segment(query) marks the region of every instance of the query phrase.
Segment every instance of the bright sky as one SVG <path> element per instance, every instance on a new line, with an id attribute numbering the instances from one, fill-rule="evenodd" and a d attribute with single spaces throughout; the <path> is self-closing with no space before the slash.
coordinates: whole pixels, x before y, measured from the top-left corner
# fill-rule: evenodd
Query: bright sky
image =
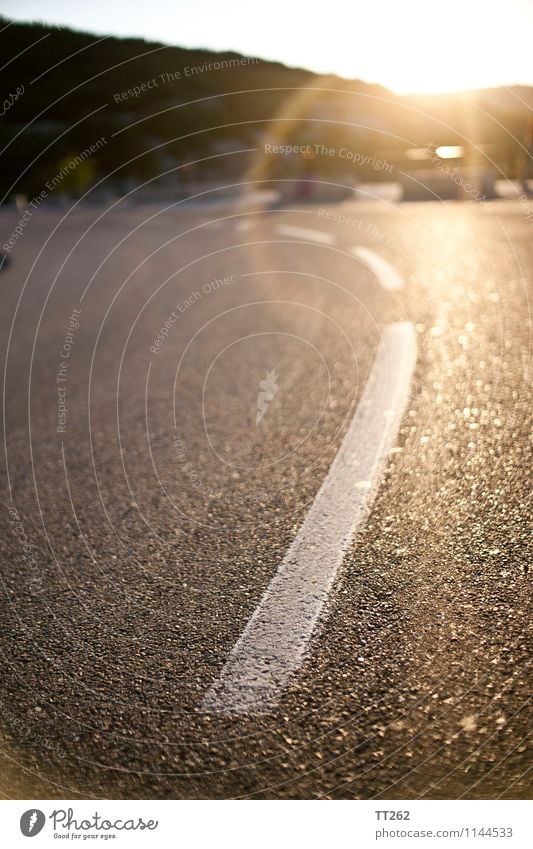
<path id="1" fill-rule="evenodd" d="M 500 85 L 533 84 L 533 63 L 531 59 L 531 42 L 533 34 L 533 0 L 387 0 L 335 0 L 329 3 L 313 0 L 135 0 L 0 0 L 0 14 L 20 20 L 41 20 L 101 34 L 133 35 L 177 45 L 235 51 L 317 71 L 380 83 L 397 92 L 438 92 Z"/>

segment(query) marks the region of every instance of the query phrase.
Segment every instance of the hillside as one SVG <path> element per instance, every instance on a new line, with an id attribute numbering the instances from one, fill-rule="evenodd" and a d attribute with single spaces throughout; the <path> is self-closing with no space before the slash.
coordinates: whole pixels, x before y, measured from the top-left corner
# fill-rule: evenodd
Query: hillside
<path id="1" fill-rule="evenodd" d="M 212 158 L 196 166 L 195 173 L 212 177 L 241 173 L 248 157 L 228 154 L 241 148 L 257 148 L 266 139 L 295 143 L 318 143 L 338 149 L 344 145 L 365 155 L 385 153 L 391 162 L 406 164 L 403 151 L 410 146 L 462 143 L 464 136 L 491 147 L 491 156 L 511 174 L 521 150 L 510 134 L 523 138 L 527 107 L 533 105 L 533 90 L 527 88 L 470 92 L 472 107 L 467 110 L 458 96 L 399 97 L 379 86 L 333 77 L 325 78 L 304 70 L 237 54 L 185 49 L 136 39 L 101 38 L 85 33 L 39 24 L 19 24 L 1 20 L 0 47 L 4 68 L 2 75 L 3 118 L 0 127 L 0 142 L 3 149 L 0 177 L 2 196 L 10 197 L 16 190 L 33 196 L 72 159 L 102 138 L 106 140 L 74 172 L 62 178 L 62 188 L 78 194 L 100 177 L 111 173 L 115 188 L 150 178 L 191 159 Z M 331 155 L 320 162 L 321 173 L 336 174 L 346 171 L 346 163 Z M 363 164 L 359 176 L 366 176 Z"/>

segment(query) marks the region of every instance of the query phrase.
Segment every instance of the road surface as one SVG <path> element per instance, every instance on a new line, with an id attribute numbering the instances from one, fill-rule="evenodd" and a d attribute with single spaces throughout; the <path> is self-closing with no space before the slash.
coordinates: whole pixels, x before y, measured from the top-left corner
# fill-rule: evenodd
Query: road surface
<path id="1" fill-rule="evenodd" d="M 532 229 L 518 202 L 389 205 L 362 201 L 320 206 L 209 205 L 78 207 L 71 212 L 42 208 L 27 223 L 0 278 L 4 385 L 4 505 L 2 511 L 2 603 L 0 607 L 2 794 L 7 798 L 523 798 L 530 794 L 528 652 L 531 399 L 527 374 L 531 348 L 529 295 L 533 276 Z M 2 235 L 7 239 L 21 216 L 2 212 Z"/>

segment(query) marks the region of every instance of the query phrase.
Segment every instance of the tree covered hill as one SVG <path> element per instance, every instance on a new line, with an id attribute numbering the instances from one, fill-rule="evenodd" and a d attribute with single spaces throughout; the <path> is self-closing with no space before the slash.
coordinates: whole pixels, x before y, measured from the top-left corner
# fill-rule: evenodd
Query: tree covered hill
<path id="1" fill-rule="evenodd" d="M 343 146 L 367 155 L 383 152 L 393 161 L 403 162 L 406 147 L 429 144 L 458 144 L 465 136 L 492 147 L 497 160 L 509 171 L 520 152 L 518 142 L 523 136 L 528 103 L 533 106 L 532 89 L 520 89 L 520 97 L 504 90 L 471 93 L 473 105 L 469 115 L 460 97 L 399 97 L 379 86 L 332 76 L 322 77 L 308 71 L 237 54 L 187 49 L 130 38 L 102 37 L 43 24 L 22 24 L 0 19 L 0 53 L 3 67 L 2 76 L 0 136 L 1 151 L 0 191 L 6 199 L 18 191 L 33 196 L 70 161 L 104 138 L 95 152 L 83 157 L 83 166 L 63 181 L 63 187 L 79 192 L 104 175 L 111 174 L 114 185 L 149 179 L 193 159 L 205 159 L 195 170 L 202 175 L 223 177 L 242 168 L 247 156 L 230 156 L 227 151 L 261 147 L 268 138 L 284 144 L 318 143 L 337 150 Z M 321 160 L 321 170 L 328 175 L 346 171 L 347 164 L 334 155 Z"/>

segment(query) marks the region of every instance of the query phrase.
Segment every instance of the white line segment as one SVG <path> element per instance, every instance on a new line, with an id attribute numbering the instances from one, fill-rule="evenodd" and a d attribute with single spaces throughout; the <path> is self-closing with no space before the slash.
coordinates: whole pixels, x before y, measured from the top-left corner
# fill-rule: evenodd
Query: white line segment
<path id="1" fill-rule="evenodd" d="M 335 244 L 335 236 L 327 232 L 304 227 L 282 224 L 276 227 L 278 234 L 286 236 L 293 237 L 316 242 L 321 244 L 330 245 Z"/>
<path id="2" fill-rule="evenodd" d="M 389 325 L 384 331 L 368 381 L 349 428 L 327 475 L 295 539 L 252 616 L 232 650 L 219 678 L 204 698 L 203 710 L 229 714 L 268 711 L 277 703 L 291 676 L 300 666 L 347 549 L 369 512 L 380 482 L 389 450 L 393 447 L 409 396 L 416 359 L 416 342 L 413 324 L 406 322 Z"/>
<path id="3" fill-rule="evenodd" d="M 352 249 L 353 255 L 375 274 L 378 279 L 381 286 L 387 290 L 396 290 L 403 287 L 403 278 L 396 269 L 388 261 L 372 250 L 362 246 L 357 246 Z"/>
<path id="4" fill-rule="evenodd" d="M 251 230 L 256 226 L 256 222 L 249 220 L 241 220 L 236 225 L 236 230 L 240 232 L 247 232 Z"/>

